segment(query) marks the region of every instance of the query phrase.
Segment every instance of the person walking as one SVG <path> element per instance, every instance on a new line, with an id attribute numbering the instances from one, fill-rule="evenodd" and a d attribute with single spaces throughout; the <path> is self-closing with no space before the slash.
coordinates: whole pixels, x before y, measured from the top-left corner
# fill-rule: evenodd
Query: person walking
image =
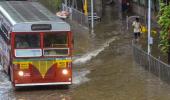
<path id="1" fill-rule="evenodd" d="M 141 23 L 139 22 L 139 18 L 136 18 L 134 22 L 132 24 L 133 29 L 133 33 L 135 41 L 139 41 L 139 40 L 141 33 L 140 33 L 142 26 L 141 28 Z"/>

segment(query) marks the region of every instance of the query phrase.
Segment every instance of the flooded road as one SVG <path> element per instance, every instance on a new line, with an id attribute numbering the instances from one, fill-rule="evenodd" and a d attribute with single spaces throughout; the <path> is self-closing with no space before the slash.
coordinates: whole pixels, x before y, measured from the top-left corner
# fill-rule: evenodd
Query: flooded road
<path id="1" fill-rule="evenodd" d="M 120 14 L 119 9 L 118 11 L 119 6 L 115 4 L 116 5 L 106 6 L 104 10 L 104 17 L 101 23 L 97 24 L 94 30 L 94 33 L 89 33 L 86 29 L 86 31 L 75 31 L 74 35 L 75 43 L 74 47 L 75 51 L 74 57 L 73 78 L 73 85 L 71 85 L 69 89 L 67 89 L 60 87 L 56 87 L 52 86 L 48 87 L 45 86 L 41 87 L 30 87 L 22 89 L 18 91 L 14 91 L 7 77 L 4 72 L 0 68 L 0 100 L 170 100 L 170 86 L 163 82 L 153 75 L 149 73 L 133 62 L 131 43 L 131 34 L 125 30 L 125 21 L 121 20 Z M 83 32 L 79 34 L 78 32 Z"/>
<path id="2" fill-rule="evenodd" d="M 126 26 L 125 20 L 120 20 L 125 18 L 119 13 L 118 6 L 116 4 L 113 6 L 106 6 L 104 10 L 104 17 L 101 23 L 96 26 L 94 32 L 95 36 L 92 40 L 93 44 L 92 51 L 87 54 L 93 54 L 91 60 L 83 59 L 84 58 L 90 58 L 86 56 L 82 58 L 80 56 L 79 61 L 80 69 L 83 68 L 90 70 L 90 72 L 87 76 L 89 81 L 73 89 L 72 96 L 72 100 L 170 100 L 170 86 L 164 82 L 163 82 L 153 75 L 149 73 L 133 62 L 131 42 L 132 37 L 130 33 L 126 30 Z M 97 53 L 96 55 L 95 51 L 101 51 Z M 77 67 L 79 66 L 74 66 Z"/>

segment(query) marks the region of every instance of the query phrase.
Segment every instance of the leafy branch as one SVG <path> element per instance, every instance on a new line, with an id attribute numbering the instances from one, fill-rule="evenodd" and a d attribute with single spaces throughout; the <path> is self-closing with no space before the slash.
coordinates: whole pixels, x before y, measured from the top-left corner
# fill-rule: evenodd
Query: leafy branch
<path id="1" fill-rule="evenodd" d="M 169 45 L 170 39 L 170 5 L 168 5 L 164 4 L 162 0 L 161 0 L 160 5 L 160 10 L 158 15 L 159 17 L 158 22 L 161 28 L 160 35 L 160 40 L 159 47 L 160 47 L 162 52 L 167 53 L 169 52 L 170 44 Z"/>

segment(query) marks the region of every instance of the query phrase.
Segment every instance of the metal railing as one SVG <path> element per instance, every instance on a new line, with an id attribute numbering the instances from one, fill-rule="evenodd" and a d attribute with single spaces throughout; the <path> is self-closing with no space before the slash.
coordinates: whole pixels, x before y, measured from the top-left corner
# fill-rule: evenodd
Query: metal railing
<path id="1" fill-rule="evenodd" d="M 141 66 L 146 70 L 152 73 L 157 76 L 162 80 L 168 82 L 166 83 L 170 83 L 170 66 L 167 64 L 154 57 L 151 55 L 149 55 L 137 45 L 133 42 L 132 41 L 133 53 L 133 54 L 135 62 Z"/>
<path id="2" fill-rule="evenodd" d="M 70 14 L 69 19 L 74 21 L 77 22 L 77 23 L 87 27 L 88 28 L 89 27 L 88 16 L 87 15 L 83 15 L 85 14 L 83 13 L 78 10 L 71 7 L 66 6 L 68 5 L 62 4 L 62 10 L 67 11 L 69 11 Z"/>

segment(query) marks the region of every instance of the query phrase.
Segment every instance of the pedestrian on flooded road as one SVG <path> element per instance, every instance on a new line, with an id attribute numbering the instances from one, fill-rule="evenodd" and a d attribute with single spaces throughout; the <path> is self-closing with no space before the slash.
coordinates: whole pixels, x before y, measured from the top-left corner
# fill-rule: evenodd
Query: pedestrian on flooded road
<path id="1" fill-rule="evenodd" d="M 134 22 L 132 24 L 133 28 L 133 32 L 134 38 L 136 42 L 140 40 L 139 39 L 141 34 L 140 32 L 141 28 L 141 23 L 139 22 L 139 18 L 136 18 Z"/>

